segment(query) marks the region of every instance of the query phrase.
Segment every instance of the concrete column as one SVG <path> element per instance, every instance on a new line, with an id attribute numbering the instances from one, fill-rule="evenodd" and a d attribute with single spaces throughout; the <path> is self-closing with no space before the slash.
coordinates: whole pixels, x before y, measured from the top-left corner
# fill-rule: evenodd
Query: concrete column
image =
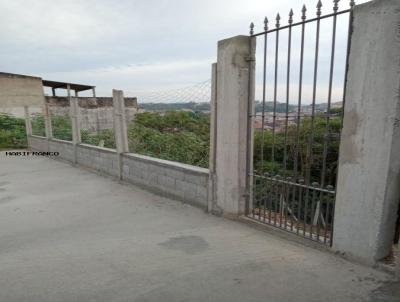
<path id="1" fill-rule="evenodd" d="M 354 11 L 353 36 L 352 34 L 343 131 L 341 140 L 334 227 L 333 248 L 350 256 L 371 264 L 389 254 L 393 242 L 397 209 L 400 197 L 400 40 L 399 32 L 400 16 L 400 2 L 396 0 L 376 0 L 355 7 Z"/>
<path id="2" fill-rule="evenodd" d="M 71 90 L 68 84 L 67 88 L 68 92 L 69 107 L 71 120 L 72 128 L 72 142 L 76 145 L 80 143 L 81 141 L 81 137 L 79 121 L 79 108 L 78 99 L 75 97 L 74 99 L 71 95 Z"/>
<path id="3" fill-rule="evenodd" d="M 53 139 L 52 127 L 49 106 L 44 99 L 43 104 L 43 116 L 45 124 L 45 134 L 47 139 L 50 140 L 52 137 Z"/>
<path id="4" fill-rule="evenodd" d="M 70 98 L 70 115 L 72 123 L 72 140 L 74 144 L 78 144 L 81 143 L 80 125 L 79 120 L 79 108 L 78 99 L 76 98 Z"/>
<path id="5" fill-rule="evenodd" d="M 210 111 L 210 138 L 209 161 L 209 174 L 208 197 L 208 204 L 207 208 L 208 212 L 218 215 L 222 214 L 219 208 L 217 208 L 216 199 L 216 155 L 217 123 L 217 63 L 212 64 L 211 81 L 211 88 Z"/>
<path id="6" fill-rule="evenodd" d="M 29 109 L 29 107 L 25 105 L 24 108 L 25 122 L 26 128 L 26 132 L 27 136 L 33 135 L 32 134 L 32 128 L 30 116 Z"/>
<path id="7" fill-rule="evenodd" d="M 79 110 L 78 99 L 71 96 L 71 91 L 69 83 L 67 86 L 67 90 L 70 107 L 70 114 L 72 129 L 72 140 L 74 151 L 74 164 L 77 164 L 77 145 L 81 143 L 80 125 L 79 120 Z"/>
<path id="8" fill-rule="evenodd" d="M 125 105 L 123 91 L 117 90 L 113 90 L 113 103 L 114 125 L 114 131 L 116 146 L 116 150 L 118 154 L 119 172 L 119 179 L 122 180 L 122 154 L 128 152 L 129 152 L 128 142 L 127 131 L 125 116 Z"/>
<path id="9" fill-rule="evenodd" d="M 99 134 L 100 130 L 99 113 L 99 108 L 98 106 L 96 92 L 95 87 L 93 87 L 92 90 L 92 95 L 94 99 L 96 104 L 97 104 L 96 113 L 96 133 Z"/>
<path id="10" fill-rule="evenodd" d="M 254 106 L 254 68 L 255 40 L 247 36 L 237 36 L 229 39 L 223 40 L 218 42 L 217 81 L 216 102 L 218 109 L 216 113 L 217 124 L 215 145 L 216 151 L 215 159 L 216 187 L 216 208 L 220 210 L 224 216 L 233 217 L 244 214 L 248 195 L 248 173 L 249 169 L 248 158 L 252 152 L 249 148 L 252 140 L 251 129 L 248 129 L 250 115 Z"/>

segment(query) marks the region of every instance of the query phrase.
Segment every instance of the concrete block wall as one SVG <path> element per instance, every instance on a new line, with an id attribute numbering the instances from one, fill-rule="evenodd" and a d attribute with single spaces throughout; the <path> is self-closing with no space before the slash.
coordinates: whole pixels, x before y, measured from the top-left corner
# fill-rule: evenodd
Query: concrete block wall
<path id="1" fill-rule="evenodd" d="M 32 135 L 28 137 L 28 144 L 30 148 L 34 151 L 49 151 L 48 148 L 48 142 L 46 138 Z"/>
<path id="2" fill-rule="evenodd" d="M 122 166 L 122 180 L 137 185 L 155 193 L 182 201 L 188 203 L 206 210 L 208 201 L 208 190 L 209 170 L 202 168 L 136 154 L 128 153 L 121 154 Z M 118 154 L 116 150 L 83 144 L 77 144 L 76 149 L 77 164 L 84 167 L 88 168 L 113 177 L 119 177 L 120 170 L 118 160 Z M 28 141 L 31 149 L 37 151 L 51 151 L 60 153 L 59 159 L 74 163 L 75 152 L 72 142 L 53 139 L 48 140 L 43 137 L 33 136 L 29 136 Z"/>
<path id="3" fill-rule="evenodd" d="M 53 140 L 49 140 L 48 144 L 49 148 L 49 152 L 57 152 L 61 155 L 62 154 L 64 160 L 70 161 L 72 162 L 74 158 L 74 150 L 72 142 L 55 139 L 51 139 Z"/>
<path id="4" fill-rule="evenodd" d="M 97 171 L 111 176 L 118 177 L 119 173 L 117 154 L 115 150 L 112 149 L 93 146 L 83 144 L 79 144 L 77 147 L 77 164 Z"/>
<path id="5" fill-rule="evenodd" d="M 152 191 L 162 193 L 173 198 L 178 199 L 204 209 L 207 209 L 208 191 L 208 186 L 209 170 L 202 168 L 164 160 L 152 158 L 148 156 L 126 153 L 122 155 L 122 161 L 123 179 L 134 184 L 144 187 Z"/>

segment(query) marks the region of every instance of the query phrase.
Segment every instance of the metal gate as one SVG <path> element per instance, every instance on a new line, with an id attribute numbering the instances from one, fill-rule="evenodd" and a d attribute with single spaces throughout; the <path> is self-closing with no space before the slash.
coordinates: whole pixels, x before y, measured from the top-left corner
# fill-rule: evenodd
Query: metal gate
<path id="1" fill-rule="evenodd" d="M 293 9 L 289 14 L 288 25 L 280 26 L 281 16 L 277 14 L 275 27 L 269 30 L 268 19 L 264 19 L 264 31 L 254 34 L 254 23 L 250 27 L 251 38 L 262 40 L 262 68 L 259 73 L 260 80 L 250 79 L 259 89 L 259 101 L 255 103 L 255 113 L 249 117 L 249 127 L 254 136 L 252 157 L 252 162 L 248 167 L 249 196 L 247 210 L 248 217 L 327 245 L 331 245 L 333 228 L 335 201 L 335 190 L 340 138 L 342 124 L 352 20 L 352 13 L 355 3 L 351 0 L 349 9 L 339 10 L 338 0 L 333 0 L 333 13 L 322 15 L 322 2 L 318 1 L 315 19 L 306 19 L 307 8 L 303 6 L 300 22 L 295 23 Z M 341 76 L 341 83 L 335 86 L 333 81 Z M 343 57 L 335 57 L 338 51 L 343 51 Z M 324 54 L 327 67 L 323 68 Z M 324 49 L 322 41 L 328 44 Z M 310 73 L 306 70 L 310 66 Z M 294 41 L 296 33 L 298 38 Z M 312 46 L 308 49 L 310 42 Z"/>

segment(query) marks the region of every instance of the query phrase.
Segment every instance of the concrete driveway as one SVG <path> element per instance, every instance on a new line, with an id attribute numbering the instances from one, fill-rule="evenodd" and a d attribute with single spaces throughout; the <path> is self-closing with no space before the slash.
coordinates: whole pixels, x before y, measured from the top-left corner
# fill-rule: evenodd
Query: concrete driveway
<path id="1" fill-rule="evenodd" d="M 291 242 L 240 223 L 208 215 L 196 208 L 146 192 L 134 186 L 122 185 L 112 180 L 64 163 L 45 158 L 20 158 L 6 157 L 3 151 L 0 155 L 0 302 L 28 302 L 151 301 L 269 301 L 273 302 L 288 301 L 306 302 L 317 301 L 352 301 L 400 301 L 398 294 L 399 284 L 392 282 L 390 275 L 348 262 L 329 253 Z"/>

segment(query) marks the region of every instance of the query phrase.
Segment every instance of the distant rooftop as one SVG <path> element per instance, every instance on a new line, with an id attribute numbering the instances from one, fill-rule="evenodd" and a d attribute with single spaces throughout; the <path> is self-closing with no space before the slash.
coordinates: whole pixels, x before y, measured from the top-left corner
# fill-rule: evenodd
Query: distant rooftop
<path id="1" fill-rule="evenodd" d="M 89 85 L 78 84 L 63 82 L 51 81 L 47 80 L 43 80 L 43 86 L 45 87 L 49 87 L 55 89 L 61 88 L 64 89 L 68 89 L 68 84 L 70 88 L 70 89 L 78 92 L 88 90 L 95 88 L 95 86 Z"/>
<path id="2" fill-rule="evenodd" d="M 4 77 L 17 78 L 24 78 L 41 79 L 44 87 L 49 87 L 55 89 L 60 89 L 58 88 L 64 89 L 68 89 L 68 84 L 70 88 L 70 89 L 75 91 L 77 92 L 89 90 L 91 90 L 96 87 L 95 86 L 89 85 L 70 83 L 66 82 L 61 82 L 46 80 L 42 80 L 40 77 L 17 74 L 2 72 L 0 72 L 0 76 Z"/>

